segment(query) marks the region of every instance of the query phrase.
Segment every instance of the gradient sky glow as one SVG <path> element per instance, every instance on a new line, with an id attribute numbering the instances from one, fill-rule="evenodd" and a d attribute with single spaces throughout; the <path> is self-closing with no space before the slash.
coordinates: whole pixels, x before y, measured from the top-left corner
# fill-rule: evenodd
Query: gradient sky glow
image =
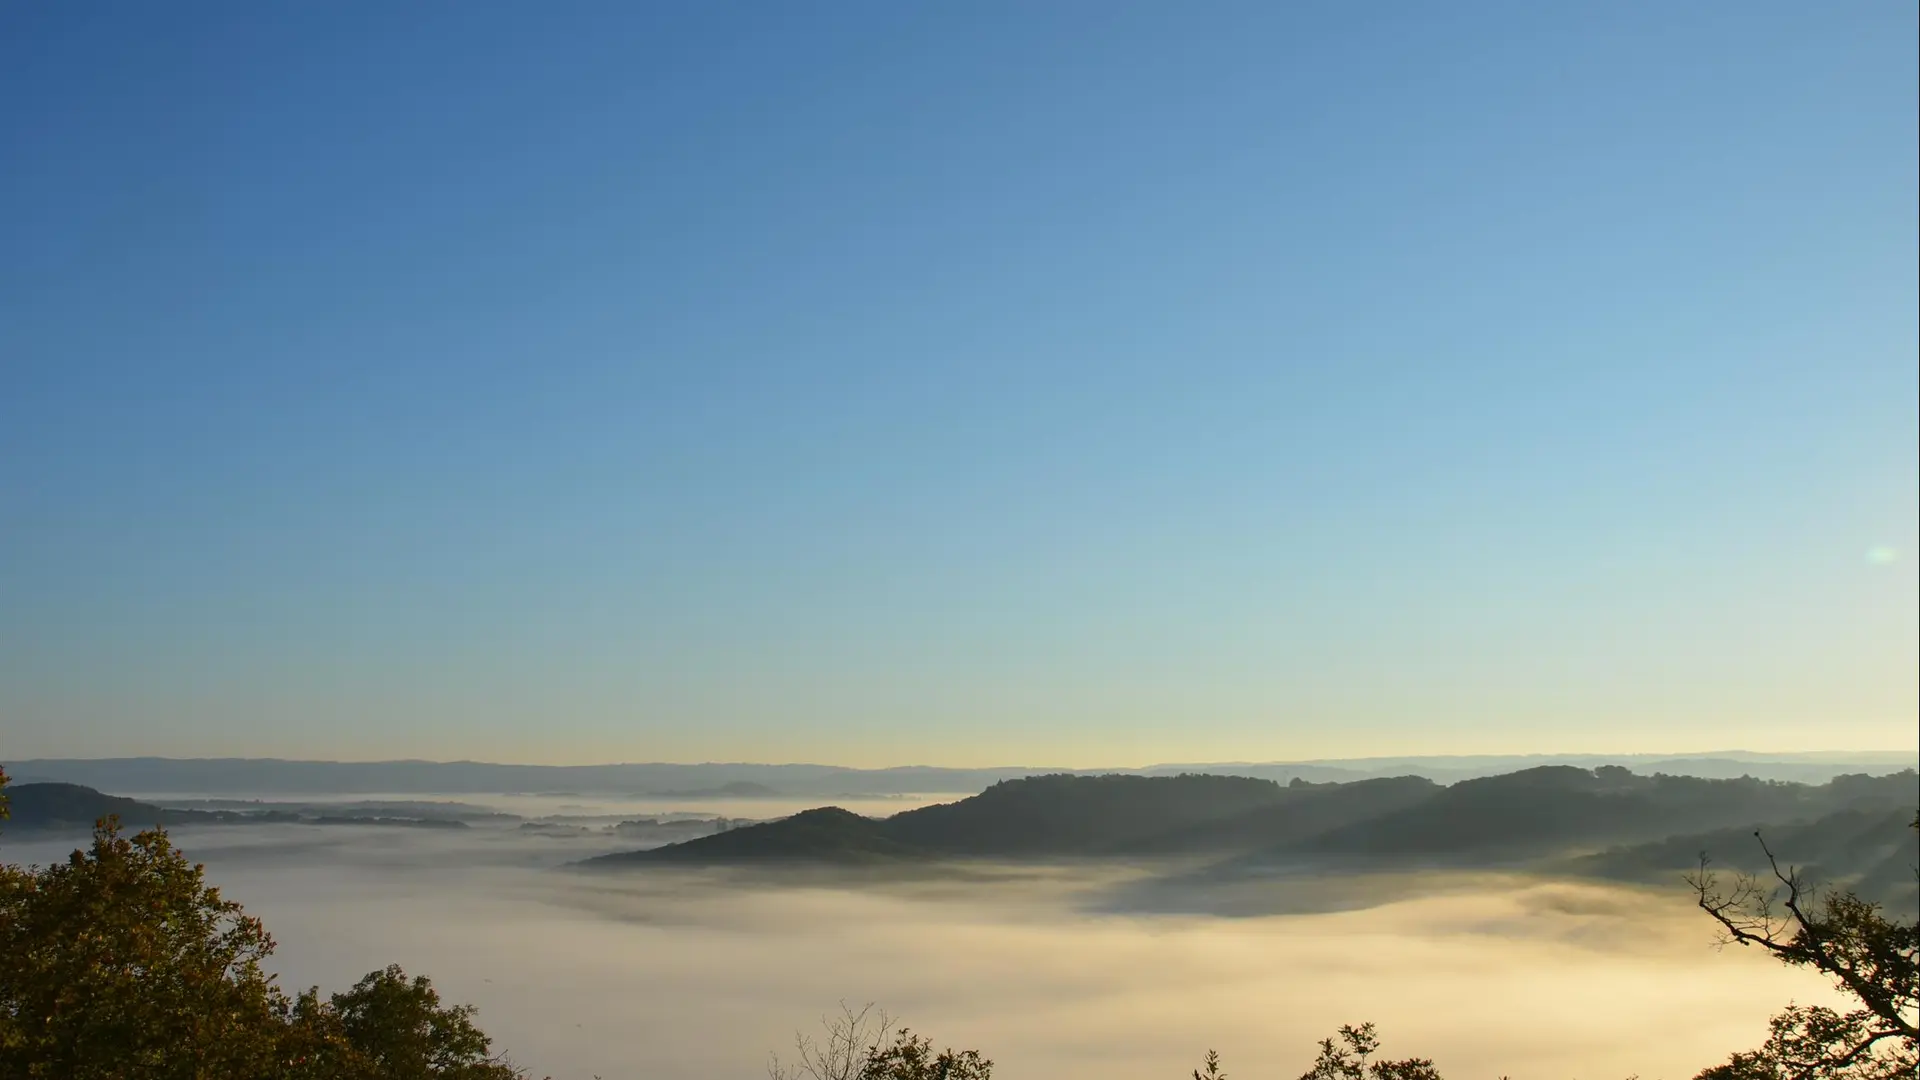
<path id="1" fill-rule="evenodd" d="M 131 754 L 1078 765 L 1404 753 L 1913 747 L 1920 669 L 1917 14 L 1915 4 L 810 4 L 16 4 L 0 9 L 0 758 Z"/>

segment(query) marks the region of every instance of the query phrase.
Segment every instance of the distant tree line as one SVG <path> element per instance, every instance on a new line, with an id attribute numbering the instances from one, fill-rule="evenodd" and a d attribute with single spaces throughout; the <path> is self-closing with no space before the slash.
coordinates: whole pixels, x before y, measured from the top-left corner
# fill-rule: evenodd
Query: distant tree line
<path id="1" fill-rule="evenodd" d="M 28 868 L 0 863 L 0 1080 L 523 1080 L 525 1072 L 494 1054 L 469 1005 L 444 1005 L 427 977 L 409 977 L 397 965 L 370 973 L 347 991 L 323 997 L 316 987 L 289 996 L 261 968 L 275 945 L 263 925 L 219 893 L 158 828 L 124 836 L 115 818 L 96 825 L 91 844 L 55 866 Z M 1847 890 L 1818 890 L 1791 866 L 1783 868 L 1756 832 L 1771 872 L 1721 879 L 1704 857 L 1690 880 L 1699 906 L 1716 922 L 1724 943 L 1762 949 L 1790 966 L 1811 968 L 1831 978 L 1850 1004 L 1845 1010 L 1791 1004 L 1771 1020 L 1765 1043 L 1700 1072 L 1694 1080 L 1909 1080 L 1920 1070 L 1920 929 Z M 990 1080 L 994 1063 L 976 1050 L 943 1049 L 870 1006 L 826 1021 L 824 1039 L 798 1038 L 795 1061 L 770 1063 L 771 1080 Z M 1319 1054 L 1301 1080 L 1441 1080 L 1431 1059 L 1380 1057 L 1381 1041 L 1372 1023 L 1344 1027 L 1319 1045 Z M 1209 1052 L 1193 1080 L 1230 1080 L 1217 1053 Z M 0 820 L 6 817 L 5 772 L 0 770 Z"/>

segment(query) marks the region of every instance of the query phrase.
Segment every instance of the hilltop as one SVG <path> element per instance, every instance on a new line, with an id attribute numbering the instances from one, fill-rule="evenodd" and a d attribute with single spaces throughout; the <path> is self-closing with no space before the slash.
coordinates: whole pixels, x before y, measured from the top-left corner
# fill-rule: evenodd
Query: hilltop
<path id="1" fill-rule="evenodd" d="M 107 795 L 92 788 L 70 783 L 29 783 L 12 785 L 8 791 L 10 818 L 1 826 L 20 829 L 56 827 L 73 824 L 91 825 L 96 819 L 117 814 L 125 824 L 132 826 L 160 824 L 165 816 L 160 808 L 128 798 Z"/>
<path id="2" fill-rule="evenodd" d="M 454 829 L 468 828 L 467 822 L 448 818 L 391 813 L 381 809 L 342 808 L 330 813 L 297 812 L 281 809 L 204 809 L 165 807 L 126 797 L 106 794 L 93 788 L 72 783 L 46 782 L 8 785 L 10 817 L 0 824 L 0 830 L 27 832 L 69 832 L 89 829 L 100 819 L 115 815 L 129 831 L 158 826 L 292 824 L 327 825 L 366 825 Z"/>
<path id="3" fill-rule="evenodd" d="M 1698 867 L 1702 853 L 1711 853 L 1712 866 L 1737 872 L 1768 874 L 1766 848 L 1772 851 L 1783 867 L 1795 868 L 1817 886 L 1845 886 L 1878 901 L 1899 916 L 1910 919 L 1920 914 L 1920 887 L 1914 868 L 1920 864 L 1920 836 L 1907 827 L 1914 817 L 1913 807 L 1879 808 L 1867 805 L 1839 810 L 1810 821 L 1765 828 L 1766 850 L 1754 836 L 1758 822 L 1612 849 L 1572 860 L 1566 867 L 1575 873 L 1626 881 L 1651 882 L 1669 881 Z"/>
<path id="4" fill-rule="evenodd" d="M 1431 797 L 1395 811 L 1332 830 L 1299 845 L 1304 850 L 1349 854 L 1394 855 L 1534 855 L 1576 846 L 1603 846 L 1757 822 L 1793 822 L 1853 806 L 1912 806 L 1917 799 L 1913 770 L 1882 777 L 1842 776 L 1820 786 L 1752 778 L 1720 779 L 1664 775 L 1642 776 L 1612 765 L 1589 770 L 1565 766 L 1545 766 L 1504 775 L 1468 780 L 1435 791 Z"/>
<path id="5" fill-rule="evenodd" d="M 1691 861 L 1702 847 L 1739 852 L 1757 825 L 1778 828 L 1785 843 L 1797 845 L 1804 829 L 1810 846 L 1823 851 L 1851 851 L 1832 837 L 1849 823 L 1863 836 L 1904 835 L 1878 827 L 1903 815 L 1910 821 L 1919 798 L 1913 769 L 1878 777 L 1849 774 L 1818 785 L 1778 781 L 1635 774 L 1621 767 L 1545 766 L 1444 786 L 1416 776 L 1320 784 L 1224 776 L 1057 775 L 1003 781 L 972 797 L 873 819 L 834 806 L 647 850 L 605 856 L 580 864 L 598 869 L 667 864 L 836 863 L 963 858 L 1130 858 L 1201 855 L 1249 865 L 1265 861 L 1336 860 L 1343 864 L 1490 866 L 1575 858 L 1582 873 L 1627 877 L 1672 866 L 1683 849 Z M 1884 895 L 1901 895 L 1887 868 L 1900 854 L 1889 840 L 1838 871 L 1867 882 Z"/>

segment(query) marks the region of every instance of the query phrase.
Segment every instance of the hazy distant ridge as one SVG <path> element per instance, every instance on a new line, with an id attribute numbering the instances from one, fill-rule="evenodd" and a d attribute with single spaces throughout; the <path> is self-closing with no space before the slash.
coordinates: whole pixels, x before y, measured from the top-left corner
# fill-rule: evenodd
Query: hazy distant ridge
<path id="1" fill-rule="evenodd" d="M 693 792 L 720 792 L 750 784 L 759 793 L 830 797 L 938 792 L 973 793 L 1005 780 L 1052 774 L 1172 775 L 1185 772 L 1252 777 L 1285 783 L 1297 778 L 1317 782 L 1418 774 L 1443 784 L 1543 765 L 1624 766 L 1639 772 L 1726 778 L 1743 775 L 1816 784 L 1846 773 L 1882 773 L 1920 764 L 1917 753 L 1757 754 L 1740 750 L 1696 755 L 1556 755 L 1331 759 L 1299 762 L 1166 764 L 1134 769 L 1067 769 L 1014 766 L 968 769 L 915 766 L 867 770 L 815 764 L 661 763 L 561 766 L 415 761 L 345 762 L 266 759 L 31 759 L 6 763 L 17 782 L 58 781 L 118 792 L 271 795 L 320 794 L 448 794 L 535 792 L 672 796 Z"/>
<path id="2" fill-rule="evenodd" d="M 99 820 L 113 815 L 127 829 L 197 825 L 258 825 L 262 824 L 371 825 L 434 828 L 467 828 L 467 822 L 442 814 L 394 814 L 357 806 L 345 806 L 328 813 L 301 812 L 275 807 L 251 809 L 204 809 L 160 806 L 130 798 L 107 794 L 87 786 L 60 782 L 39 782 L 9 785 L 7 792 L 9 817 L 0 823 L 0 833 L 52 830 L 89 829 Z"/>

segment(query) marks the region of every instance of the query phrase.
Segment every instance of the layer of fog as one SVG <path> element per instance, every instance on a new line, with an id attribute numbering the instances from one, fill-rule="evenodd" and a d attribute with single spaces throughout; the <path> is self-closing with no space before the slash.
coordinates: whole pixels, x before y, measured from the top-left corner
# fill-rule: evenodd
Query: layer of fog
<path id="1" fill-rule="evenodd" d="M 840 1001 L 877 1001 L 941 1042 L 982 1048 L 1007 1078 L 1181 1078 L 1209 1046 L 1220 1050 L 1236 1077 L 1296 1077 L 1319 1039 L 1342 1022 L 1378 1021 L 1392 1050 L 1433 1056 L 1448 1077 L 1683 1077 L 1759 1040 L 1768 1014 L 1789 1000 L 1826 1000 L 1822 981 L 1738 951 L 1714 952 L 1708 925 L 1682 891 L 1652 892 L 1512 876 L 1280 877 L 1212 886 L 1218 894 L 1162 896 L 1134 870 L 976 868 L 920 880 L 644 871 L 592 876 L 553 869 L 568 861 L 633 846 L 607 834 L 550 838 L 503 829 L 435 830 L 371 827 L 249 826 L 176 830 L 175 838 L 229 896 L 263 918 L 280 944 L 273 965 L 286 985 L 339 989 L 387 962 L 431 975 L 449 998 L 477 1003 L 484 1028 L 535 1075 L 683 1080 L 763 1076 L 766 1057 Z M 0 859 L 40 863 L 61 857 L 74 841 L 0 839 Z M 1160 895 L 1152 913 L 1127 899 Z"/>
<path id="2" fill-rule="evenodd" d="M 147 802 L 167 806 L 257 804 L 262 809 L 284 806 L 416 805 L 426 803 L 452 808 L 465 807 L 505 813 L 536 821 L 614 821 L 625 819 L 693 816 L 761 820 L 782 817 L 829 803 L 867 816 L 884 816 L 959 797 L 953 794 L 849 795 L 840 797 L 798 796 L 739 797 L 725 796 L 693 798 L 664 796 L 518 793 L 438 796 L 415 793 L 312 795 L 261 794 L 226 794 L 212 799 L 192 792 L 114 792 Z"/>

